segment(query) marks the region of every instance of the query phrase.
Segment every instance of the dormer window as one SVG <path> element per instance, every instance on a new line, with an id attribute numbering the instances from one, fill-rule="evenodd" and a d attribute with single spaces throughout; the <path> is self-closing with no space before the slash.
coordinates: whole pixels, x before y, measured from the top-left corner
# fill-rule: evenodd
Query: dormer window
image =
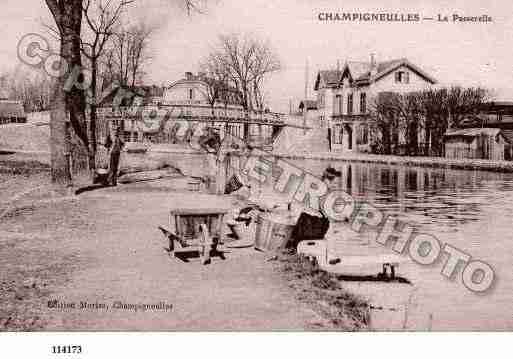
<path id="1" fill-rule="evenodd" d="M 395 74 L 395 82 L 397 83 L 408 84 L 409 82 L 409 72 L 405 71 L 397 71 Z"/>

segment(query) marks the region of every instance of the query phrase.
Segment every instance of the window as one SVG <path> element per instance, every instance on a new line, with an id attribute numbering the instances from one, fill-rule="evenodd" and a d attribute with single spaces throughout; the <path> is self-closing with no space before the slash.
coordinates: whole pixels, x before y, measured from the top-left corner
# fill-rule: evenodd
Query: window
<path id="1" fill-rule="evenodd" d="M 338 95 L 335 96 L 334 103 L 334 114 L 337 115 L 341 114 L 342 110 L 342 96 L 338 94 Z"/>
<path id="2" fill-rule="evenodd" d="M 318 96 L 318 107 L 320 108 L 324 108 L 324 93 L 319 93 Z"/>
<path id="3" fill-rule="evenodd" d="M 368 144 L 369 136 L 369 131 L 368 126 L 361 124 L 363 125 L 358 126 L 358 130 L 357 135 L 358 133 L 357 140 L 357 144 L 359 145 L 363 145 Z"/>
<path id="4" fill-rule="evenodd" d="M 347 110 L 347 114 L 350 115 L 353 113 L 353 94 L 349 94 L 348 97 Z"/>
<path id="5" fill-rule="evenodd" d="M 397 71 L 395 74 L 395 82 L 398 83 L 408 84 L 409 82 L 409 72 L 403 71 Z"/>
<path id="6" fill-rule="evenodd" d="M 366 109 L 366 93 L 361 93 L 360 96 L 360 113 L 365 114 L 367 112 Z"/>
<path id="7" fill-rule="evenodd" d="M 342 125 L 335 125 L 334 127 L 333 140 L 334 144 L 342 144 L 343 134 L 343 129 Z"/>
<path id="8" fill-rule="evenodd" d="M 193 100 L 194 98 L 194 91 L 193 89 L 189 89 L 189 100 Z"/>

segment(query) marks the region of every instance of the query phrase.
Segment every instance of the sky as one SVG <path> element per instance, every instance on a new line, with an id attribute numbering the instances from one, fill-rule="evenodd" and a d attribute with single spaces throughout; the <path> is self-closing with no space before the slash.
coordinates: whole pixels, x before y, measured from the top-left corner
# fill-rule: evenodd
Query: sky
<path id="1" fill-rule="evenodd" d="M 308 62 L 309 97 L 314 97 L 313 85 L 316 72 L 320 69 L 336 68 L 338 61 L 368 61 L 372 52 L 378 61 L 405 57 L 432 75 L 443 85 L 457 84 L 471 86 L 479 85 L 491 89 L 499 100 L 513 100 L 513 3 L 509 1 L 456 0 L 451 1 L 439 0 L 392 0 L 386 1 L 362 0 L 330 0 L 255 0 L 251 1 L 221 0 L 204 0 L 208 3 L 201 14 L 185 15 L 178 6 L 179 0 L 136 0 L 137 4 L 130 10 L 128 16 L 133 19 L 140 18 L 159 26 L 151 41 L 151 62 L 148 66 L 145 82 L 149 84 L 168 85 L 183 76 L 185 71 L 198 71 L 198 63 L 215 45 L 218 35 L 229 33 L 250 33 L 270 41 L 281 60 L 284 69 L 268 78 L 266 91 L 272 111 L 288 112 L 290 99 L 296 104 L 304 95 L 306 62 Z M 42 25 L 52 21 L 44 0 L 2 0 L 3 4 L 0 20 L 2 40 L 0 44 L 0 71 L 19 65 L 16 55 L 16 45 L 23 35 L 31 32 L 46 33 Z M 355 12 L 418 13 L 422 16 L 438 18 L 438 14 L 449 16 L 451 21 L 453 14 L 472 16 L 489 15 L 494 21 L 489 23 L 443 23 L 435 21 L 423 21 L 416 23 L 396 23 L 322 22 L 318 20 L 318 12 Z"/>

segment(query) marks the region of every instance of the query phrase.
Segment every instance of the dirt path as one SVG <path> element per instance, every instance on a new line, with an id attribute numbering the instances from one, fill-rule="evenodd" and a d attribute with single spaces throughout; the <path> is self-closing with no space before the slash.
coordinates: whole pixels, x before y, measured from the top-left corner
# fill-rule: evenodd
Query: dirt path
<path id="1" fill-rule="evenodd" d="M 230 208 L 230 199 L 206 195 L 161 191 L 147 191 L 141 186 L 125 186 L 114 190 L 106 189 L 83 194 L 79 200 L 47 206 L 3 220 L 0 224 L 0 231 L 14 232 L 38 235 L 42 238 L 16 242 L 12 237 L 8 246 L 0 242 L 4 267 L 25 263 L 32 267 L 34 260 L 24 260 L 22 255 L 36 250 L 43 256 L 48 252 L 54 257 L 73 259 L 67 271 L 58 272 L 60 280 L 48 280 L 48 296 L 37 299 L 37 292 L 28 299 L 21 299 L 16 305 L 39 310 L 38 318 L 44 318 L 44 328 L 51 330 L 297 330 L 323 327 L 322 319 L 303 304 L 297 301 L 293 293 L 265 260 L 265 255 L 250 249 L 230 250 L 225 261 L 216 258 L 211 265 L 203 266 L 198 262 L 185 263 L 168 257 L 163 250 L 165 243 L 156 226 L 167 223 L 167 213 L 171 208 L 186 205 L 221 206 Z M 117 301 L 128 304 L 153 304 L 164 303 L 172 306 L 172 310 L 133 310 L 112 308 Z M 62 303 L 76 303 L 76 309 L 48 308 L 48 300 L 56 300 Z M 108 309 L 79 309 L 81 302 L 106 304 Z M 18 258 L 10 258 L 15 248 L 19 251 L 23 249 Z"/>

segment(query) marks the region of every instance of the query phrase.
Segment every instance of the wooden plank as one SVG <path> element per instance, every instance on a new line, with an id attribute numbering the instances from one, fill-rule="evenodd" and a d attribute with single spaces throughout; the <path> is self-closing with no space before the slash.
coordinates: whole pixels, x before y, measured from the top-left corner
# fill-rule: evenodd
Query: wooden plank
<path id="1" fill-rule="evenodd" d="M 173 215 L 188 216 L 203 216 L 227 214 L 230 210 L 227 208 L 182 208 L 180 209 L 174 209 L 169 212 Z"/>
<path id="2" fill-rule="evenodd" d="M 346 266 L 357 266 L 376 265 L 380 265 L 388 263 L 393 264 L 397 264 L 402 263 L 409 262 L 408 258 L 403 256 L 392 254 L 384 254 L 382 255 L 357 255 L 337 256 L 341 261 L 335 265 Z M 336 255 L 333 259 L 337 259 Z"/>

